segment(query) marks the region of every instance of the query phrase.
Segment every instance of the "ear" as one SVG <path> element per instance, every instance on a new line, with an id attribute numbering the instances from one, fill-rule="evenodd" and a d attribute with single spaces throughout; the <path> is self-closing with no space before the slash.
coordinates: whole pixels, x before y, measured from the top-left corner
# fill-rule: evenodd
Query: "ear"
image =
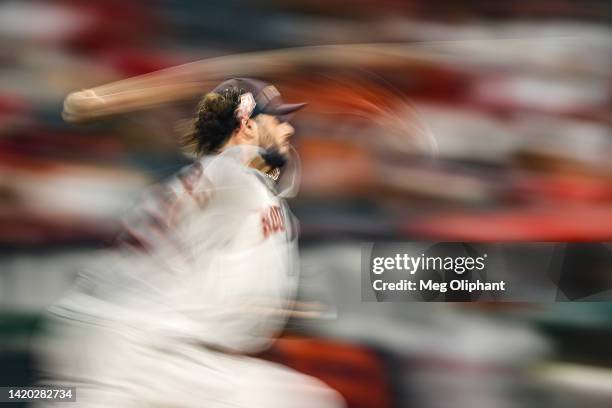
<path id="1" fill-rule="evenodd" d="M 258 129 L 256 121 L 252 119 L 246 119 L 241 122 L 240 129 L 240 134 L 244 142 L 253 143 L 257 141 Z"/>

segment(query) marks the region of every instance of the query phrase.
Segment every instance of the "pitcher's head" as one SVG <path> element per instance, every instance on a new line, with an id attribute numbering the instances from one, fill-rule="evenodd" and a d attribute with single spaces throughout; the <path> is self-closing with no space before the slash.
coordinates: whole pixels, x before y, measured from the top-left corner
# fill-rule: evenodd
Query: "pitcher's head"
<path id="1" fill-rule="evenodd" d="M 199 103 L 197 113 L 190 132 L 185 136 L 185 144 L 191 148 L 197 156 L 217 153 L 227 147 L 244 144 L 254 145 L 265 149 L 269 154 L 271 160 L 282 161 L 282 157 L 287 155 L 290 148 L 290 140 L 295 130 L 288 121 L 291 114 L 304 106 L 304 103 L 292 104 L 284 103 L 279 92 L 274 86 L 259 80 L 248 78 L 233 78 L 220 84 L 212 91 L 206 94 Z"/>

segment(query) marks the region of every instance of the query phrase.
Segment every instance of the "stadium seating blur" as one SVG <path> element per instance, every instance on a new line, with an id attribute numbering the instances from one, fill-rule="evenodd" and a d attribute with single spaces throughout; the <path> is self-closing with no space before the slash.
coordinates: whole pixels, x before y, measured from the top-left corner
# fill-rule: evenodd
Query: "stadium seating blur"
<path id="1" fill-rule="evenodd" d="M 82 126 L 69 125 L 61 120 L 62 101 L 66 93 L 195 60 L 237 53 L 297 46 L 354 43 L 410 43 L 421 58 L 393 64 L 373 64 L 369 70 L 295 66 L 270 79 L 290 101 L 308 100 L 311 104 L 292 119 L 297 131 L 295 143 L 303 164 L 301 193 L 290 203 L 301 223 L 304 271 L 317 270 L 314 278 L 305 273 L 303 296 L 322 296 L 338 313 L 337 320 L 293 322 L 288 333 L 300 338 L 282 339 L 267 356 L 320 378 L 341 391 L 351 407 L 576 407 L 609 407 L 612 401 L 612 364 L 610 304 L 460 305 L 365 304 L 359 301 L 359 248 L 362 241 L 382 240 L 483 241 L 612 241 L 612 155 L 611 114 L 612 8 L 603 0 L 575 2 L 560 0 L 493 2 L 362 1 L 196 0 L 12 1 L 0 2 L 0 330 L 0 383 L 27 382 L 30 359 L 27 344 L 41 310 L 60 296 L 75 276 L 118 232 L 120 216 L 144 187 L 168 176 L 188 162 L 176 145 L 176 122 L 193 113 L 193 102 L 148 112 L 137 112 Z M 383 103 L 409 124 L 404 134 L 392 134 L 376 111 Z M 361 99 L 367 116 L 357 115 L 346 107 Z M 436 146 L 422 146 L 430 136 Z"/>

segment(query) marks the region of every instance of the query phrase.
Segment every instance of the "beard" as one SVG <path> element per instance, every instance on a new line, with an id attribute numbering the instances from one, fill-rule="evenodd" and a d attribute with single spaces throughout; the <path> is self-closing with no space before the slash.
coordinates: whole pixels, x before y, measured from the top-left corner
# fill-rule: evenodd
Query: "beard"
<path id="1" fill-rule="evenodd" d="M 264 150 L 266 151 L 261 155 L 267 165 L 273 168 L 277 168 L 281 169 L 287 162 L 288 158 L 286 154 L 282 153 L 277 146 L 272 146 Z"/>

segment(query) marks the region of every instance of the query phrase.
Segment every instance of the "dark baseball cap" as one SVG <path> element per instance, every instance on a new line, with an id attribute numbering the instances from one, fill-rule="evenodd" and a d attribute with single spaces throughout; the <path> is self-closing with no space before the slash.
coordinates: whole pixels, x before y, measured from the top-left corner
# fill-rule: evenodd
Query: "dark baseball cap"
<path id="1" fill-rule="evenodd" d="M 271 84 L 256 79 L 248 78 L 233 78 L 220 83 L 213 91 L 214 93 L 221 94 L 225 91 L 231 88 L 235 88 L 239 89 L 244 93 L 251 92 L 256 103 L 252 116 L 255 116 L 262 113 L 277 116 L 284 116 L 292 113 L 305 106 L 307 103 L 298 103 L 290 104 L 284 103 L 278 90 Z"/>

